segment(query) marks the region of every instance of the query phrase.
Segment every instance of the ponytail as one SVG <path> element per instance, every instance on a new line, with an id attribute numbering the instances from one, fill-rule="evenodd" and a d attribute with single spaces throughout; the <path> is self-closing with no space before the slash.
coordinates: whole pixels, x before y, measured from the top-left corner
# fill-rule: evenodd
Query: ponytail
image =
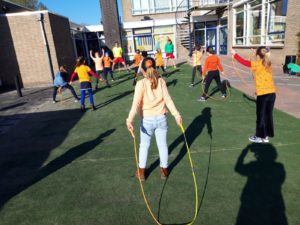
<path id="1" fill-rule="evenodd" d="M 259 47 L 256 52 L 256 55 L 258 55 L 262 61 L 263 66 L 268 70 L 272 69 L 271 68 L 271 65 L 270 54 L 267 48 L 263 47 Z"/>
<path id="2" fill-rule="evenodd" d="M 147 68 L 146 73 L 146 77 L 149 81 L 150 79 L 151 84 L 151 88 L 152 90 L 157 88 L 158 86 L 158 80 L 160 77 L 159 73 L 152 67 L 148 67 L 150 68 Z"/>

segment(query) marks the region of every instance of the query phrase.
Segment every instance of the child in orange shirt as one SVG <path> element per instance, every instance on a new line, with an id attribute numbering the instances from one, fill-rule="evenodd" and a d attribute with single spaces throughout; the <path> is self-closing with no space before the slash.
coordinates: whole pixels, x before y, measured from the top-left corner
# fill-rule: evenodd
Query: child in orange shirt
<path id="1" fill-rule="evenodd" d="M 111 87 L 108 82 L 108 72 L 110 75 L 113 82 L 114 80 L 114 79 L 111 67 L 111 63 L 113 63 L 113 61 L 109 56 L 108 52 L 106 52 L 104 57 L 103 59 L 104 67 L 103 74 L 105 81 L 106 79 L 107 86 L 110 88 Z"/>
<path id="2" fill-rule="evenodd" d="M 202 74 L 202 79 L 205 79 L 205 85 L 204 92 L 200 98 L 199 97 L 198 101 L 203 102 L 208 98 L 208 93 L 209 87 L 213 79 L 214 80 L 215 80 L 218 86 L 218 87 L 222 94 L 222 98 L 226 98 L 226 90 L 224 90 L 224 86 L 221 84 L 220 71 L 224 76 L 224 71 L 222 65 L 221 65 L 219 57 L 214 54 L 214 51 L 212 47 L 208 47 L 207 49 L 208 57 L 206 58 Z"/>
<path id="3" fill-rule="evenodd" d="M 140 53 L 140 50 L 138 49 L 137 48 L 136 53 L 133 59 L 133 63 L 131 67 L 133 68 L 135 72 L 134 76 L 134 80 L 133 85 L 135 85 L 137 77 L 139 67 L 141 60 L 142 62 L 142 57 Z"/>
<path id="4" fill-rule="evenodd" d="M 164 73 L 165 71 L 164 66 L 164 62 L 162 53 L 160 48 L 159 47 L 156 51 L 158 52 L 155 54 L 156 64 L 156 69 L 158 70 L 160 67 Z"/>
<path id="5" fill-rule="evenodd" d="M 244 59 L 236 53 L 233 49 L 231 50 L 232 56 L 235 59 L 240 63 L 245 66 L 250 67 L 254 75 L 254 80 L 255 80 L 257 100 L 256 101 L 256 114 L 257 118 L 256 123 L 256 132 L 254 136 L 249 136 L 249 141 L 257 143 L 269 143 L 269 137 L 274 137 L 273 114 L 273 110 L 276 98 L 274 81 L 273 80 L 271 62 L 269 58 L 269 50 L 265 47 L 258 47 L 255 53 L 256 59 L 255 61 L 249 61 Z"/>

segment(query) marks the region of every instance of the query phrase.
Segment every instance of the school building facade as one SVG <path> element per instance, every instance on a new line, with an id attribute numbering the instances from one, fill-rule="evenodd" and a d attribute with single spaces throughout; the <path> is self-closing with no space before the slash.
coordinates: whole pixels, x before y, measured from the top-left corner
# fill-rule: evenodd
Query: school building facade
<path id="1" fill-rule="evenodd" d="M 122 10 L 123 20 L 121 32 L 122 44 L 126 54 L 130 59 L 136 49 L 145 50 L 153 54 L 159 46 L 164 52 L 164 46 L 168 37 L 175 43 L 175 54 L 177 58 L 187 58 L 189 53 L 190 46 L 200 45 L 205 48 L 212 45 L 217 54 L 225 55 L 229 54 L 232 47 L 245 56 L 249 57 L 250 48 L 255 48 L 262 45 L 270 47 L 272 51 L 272 61 L 277 64 L 283 64 L 286 55 L 296 55 L 298 52 L 298 39 L 296 35 L 300 30 L 300 7 L 299 0 L 122 0 Z"/>

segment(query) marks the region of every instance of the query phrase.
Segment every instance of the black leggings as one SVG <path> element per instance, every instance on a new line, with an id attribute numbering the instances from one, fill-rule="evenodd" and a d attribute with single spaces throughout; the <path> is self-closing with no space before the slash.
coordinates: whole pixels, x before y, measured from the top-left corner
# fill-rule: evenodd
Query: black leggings
<path id="1" fill-rule="evenodd" d="M 270 94 L 267 94 L 259 96 L 257 96 L 256 105 L 256 113 L 257 117 L 256 124 L 256 136 L 261 138 L 265 138 L 266 136 L 271 137 L 275 136 L 274 135 L 273 116 L 273 110 L 275 102 L 276 96 L 275 92 Z"/>
<path id="2" fill-rule="evenodd" d="M 79 99 L 74 89 L 71 85 L 67 84 L 61 88 L 66 88 L 70 90 L 75 99 L 79 100 Z M 58 91 L 59 87 L 54 86 L 53 95 L 53 101 L 56 101 L 57 89 Z"/>
<path id="3" fill-rule="evenodd" d="M 157 66 L 156 69 L 159 70 L 157 69 L 161 68 L 163 72 L 166 72 L 164 68 L 164 66 Z"/>
<path id="4" fill-rule="evenodd" d="M 213 79 L 214 80 L 215 80 L 218 86 L 218 87 L 222 94 L 226 94 L 226 91 L 221 83 L 219 72 L 219 70 L 214 70 L 216 71 L 209 71 L 206 77 L 205 78 L 205 85 L 204 92 L 202 96 L 205 97 L 209 94 L 208 93 L 209 87 Z"/>
<path id="5" fill-rule="evenodd" d="M 195 76 L 197 71 L 199 71 L 201 77 L 202 73 L 202 66 L 200 65 L 198 65 L 193 67 L 192 77 L 191 84 L 195 84 L 194 83 Z"/>

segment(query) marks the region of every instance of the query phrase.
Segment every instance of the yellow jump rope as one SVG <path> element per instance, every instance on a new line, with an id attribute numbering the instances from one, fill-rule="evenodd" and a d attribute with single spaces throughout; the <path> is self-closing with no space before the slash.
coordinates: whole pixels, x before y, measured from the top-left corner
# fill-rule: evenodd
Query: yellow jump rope
<path id="1" fill-rule="evenodd" d="M 194 224 L 198 214 L 198 190 L 196 178 L 195 174 L 194 169 L 193 163 L 190 151 L 186 137 L 185 132 L 185 130 L 182 124 L 179 125 L 181 126 L 179 126 L 184 137 L 184 139 L 189 158 L 190 165 L 192 173 L 194 183 L 195 193 L 195 211 L 194 216 L 191 222 L 190 222 L 185 225 L 190 225 Z M 151 209 L 150 205 L 145 194 L 143 183 L 140 179 L 138 179 L 139 181 L 140 187 L 143 197 L 144 201 L 149 212 L 154 221 L 159 225 L 162 225 L 158 220 Z M 133 139 L 136 167 L 138 173 L 138 177 L 140 177 L 140 173 L 138 163 L 138 156 L 136 140 L 133 130 L 130 130 L 131 135 Z"/>

